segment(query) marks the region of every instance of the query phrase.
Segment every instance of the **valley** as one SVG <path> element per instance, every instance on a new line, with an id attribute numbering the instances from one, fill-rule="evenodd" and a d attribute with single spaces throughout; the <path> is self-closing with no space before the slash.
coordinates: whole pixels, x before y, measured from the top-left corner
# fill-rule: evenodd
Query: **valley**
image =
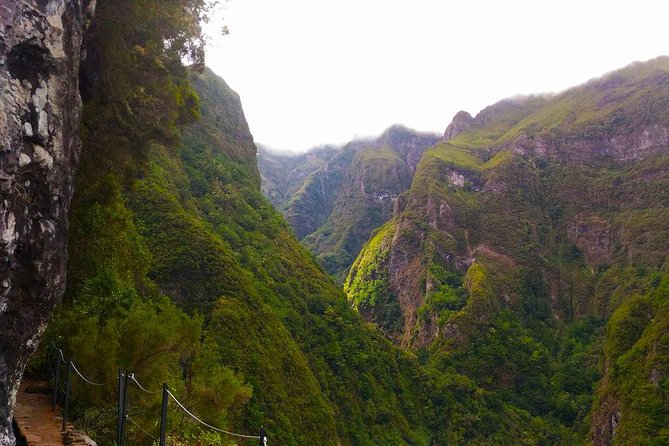
<path id="1" fill-rule="evenodd" d="M 27 1 L 0 7 L 1 110 L 0 197 L 0 444 L 16 445 L 12 425 L 21 383 L 63 382 L 51 404 L 63 403 L 68 422 L 101 445 L 153 445 L 162 425 L 170 445 L 247 445 L 267 434 L 268 444 L 342 446 L 541 445 L 669 445 L 669 56 L 637 62 L 559 93 L 504 98 L 475 113 L 460 111 L 434 135 L 394 124 L 379 135 L 290 155 L 256 142 L 238 94 L 206 64 L 204 25 L 211 7 L 204 0 Z M 65 376 L 53 370 L 48 344 L 58 349 Z M 161 388 L 170 389 L 174 402 L 163 404 Z M 247 438 L 229 432 L 262 433 Z M 184 407 L 201 417 L 195 424 Z"/>

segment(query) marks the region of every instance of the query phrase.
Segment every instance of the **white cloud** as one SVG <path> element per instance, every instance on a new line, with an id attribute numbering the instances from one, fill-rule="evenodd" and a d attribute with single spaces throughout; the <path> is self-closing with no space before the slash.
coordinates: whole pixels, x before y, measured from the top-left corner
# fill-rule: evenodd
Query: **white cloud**
<path id="1" fill-rule="evenodd" d="M 483 107 L 507 96 L 561 90 L 632 62 L 669 53 L 665 24 L 669 5 L 662 1 L 639 0 L 632 2 L 591 0 L 535 1 L 322 0 L 232 0 L 226 3 L 225 20 L 231 35 L 217 40 L 208 52 L 208 64 L 239 93 L 255 140 L 280 148 L 303 150 L 318 144 L 344 142 L 356 135 L 377 134 L 393 123 L 402 123 L 420 130 L 442 132 L 456 111 L 464 109 L 474 114 Z M 213 29 L 221 26 L 214 20 Z"/>

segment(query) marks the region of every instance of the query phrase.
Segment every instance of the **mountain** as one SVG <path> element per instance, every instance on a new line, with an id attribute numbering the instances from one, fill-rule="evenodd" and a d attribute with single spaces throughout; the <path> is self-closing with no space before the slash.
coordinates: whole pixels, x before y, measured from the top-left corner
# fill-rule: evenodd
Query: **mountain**
<path id="1" fill-rule="evenodd" d="M 464 381 L 497 400 L 506 411 L 523 411 L 536 417 L 553 418 L 576 434 L 571 441 L 589 440 L 596 445 L 623 444 L 660 444 L 669 440 L 666 384 L 669 374 L 668 340 L 666 329 L 669 233 L 669 58 L 662 57 L 645 63 L 637 63 L 554 96 L 514 98 L 489 106 L 474 117 L 463 111 L 456 115 L 439 144 L 424 153 L 409 190 L 400 197 L 391 221 L 379 229 L 358 255 L 344 284 L 349 300 L 365 319 L 380 327 L 395 344 L 424 353 L 429 369 Z M 443 414 L 444 424 L 452 423 L 452 414 Z"/>
<path id="2" fill-rule="evenodd" d="M 332 266 L 341 269 L 363 233 L 349 224 L 378 225 L 352 265 L 342 291 L 295 236 L 291 226 L 262 194 L 257 152 L 236 93 L 204 65 L 200 20 L 207 10 L 200 0 L 25 1 L 0 7 L 0 78 L 7 84 L 0 95 L 0 134 L 5 142 L 0 162 L 0 248 L 3 254 L 0 315 L 0 443 L 14 445 L 12 414 L 23 372 L 41 377 L 53 360 L 72 360 L 59 384 L 70 383 L 69 418 L 102 446 L 115 444 L 119 377 L 124 373 L 128 384 L 126 444 L 152 445 L 158 425 L 162 385 L 205 422 L 239 433 L 254 434 L 264 425 L 271 444 L 300 445 L 669 445 L 669 57 L 638 63 L 554 96 L 519 97 L 497 102 L 475 116 L 460 111 L 440 138 L 393 127 L 378 139 L 356 141 L 294 172 L 304 178 L 285 210 L 315 209 L 310 240 L 332 253 Z M 167 405 L 168 444 L 231 445 L 242 442 L 194 423 L 178 404 Z M 62 348 L 62 357 L 45 354 L 48 342 Z M 289 173 L 275 175 L 275 182 L 295 186 Z"/>
<path id="3" fill-rule="evenodd" d="M 309 175 L 323 167 L 331 160 L 340 148 L 332 145 L 326 145 L 310 149 L 306 153 L 298 154 L 287 152 L 281 152 L 257 143 L 258 151 L 258 168 L 262 176 L 261 188 L 263 195 L 267 197 L 277 209 L 283 210 L 291 198 L 298 190 Z"/>
<path id="4" fill-rule="evenodd" d="M 303 155 L 279 158 L 266 152 L 259 152 L 259 168 L 261 172 L 264 194 L 268 197 L 284 197 L 275 202 L 293 228 L 298 238 L 302 239 L 330 274 L 341 275 L 350 265 L 371 232 L 390 218 L 397 196 L 408 189 L 416 166 L 423 152 L 438 141 L 438 137 L 413 131 L 397 124 L 391 127 L 376 139 L 355 140 L 334 151 L 331 146 L 310 151 Z M 305 178 L 304 172 L 313 169 Z M 288 177 L 289 181 L 281 179 Z"/>
<path id="5" fill-rule="evenodd" d="M 88 134 L 78 179 L 79 189 L 74 201 L 67 302 L 56 315 L 50 329 L 50 337 L 62 339 L 83 370 L 102 381 L 114 379 L 116 362 L 130 369 L 145 386 L 157 388 L 166 380 L 211 424 L 232 424 L 237 431 L 256 432 L 262 423 L 275 443 L 288 444 L 426 444 L 427 427 L 422 419 L 421 390 L 411 378 L 415 371 L 411 357 L 391 346 L 378 332 L 366 326 L 348 306 L 341 290 L 321 271 L 278 213 L 261 194 L 255 146 L 242 112 L 239 97 L 216 75 L 207 69 L 201 74 L 192 71 L 188 79 L 200 98 L 200 118 L 183 129 L 180 146 L 151 142 L 137 154 L 92 150 L 101 133 Z M 145 426 L 152 422 L 151 404 L 158 404 L 157 397 L 133 404 L 134 418 Z M 107 353 L 106 361 L 96 361 L 89 343 L 122 346 Z M 170 352 L 168 358 L 144 356 L 149 348 Z M 104 439 L 104 416 L 95 422 L 97 436 Z M 86 126 L 101 113 L 83 119 Z M 140 432 L 133 433 L 135 441 L 142 441 Z M 78 416 L 86 418 L 94 415 L 85 411 Z M 130 329 L 135 338 L 125 336 Z M 228 396 L 215 397 L 216 391 Z"/>

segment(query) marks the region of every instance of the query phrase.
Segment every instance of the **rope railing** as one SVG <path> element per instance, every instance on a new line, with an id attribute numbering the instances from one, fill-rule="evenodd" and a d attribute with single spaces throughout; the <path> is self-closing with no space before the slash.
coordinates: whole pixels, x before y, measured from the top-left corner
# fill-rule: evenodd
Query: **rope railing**
<path id="1" fill-rule="evenodd" d="M 55 346 L 54 342 L 50 342 L 50 347 L 54 349 L 57 353 L 58 358 L 63 364 L 67 365 L 71 363 L 72 368 L 75 372 L 82 380 L 88 384 L 96 386 L 104 386 L 109 383 L 98 383 L 91 380 L 85 377 L 78 369 L 73 361 L 68 361 L 66 360 L 62 350 Z M 49 366 L 52 374 L 54 374 L 53 369 L 49 363 Z"/>
<path id="2" fill-rule="evenodd" d="M 125 446 L 125 431 L 126 421 L 130 422 L 139 430 L 162 446 L 166 446 L 166 433 L 168 401 L 170 397 L 185 414 L 201 425 L 218 433 L 239 438 L 259 440 L 260 446 L 267 446 L 267 437 L 262 426 L 259 435 L 247 435 L 225 430 L 207 423 L 195 415 L 180 402 L 169 389 L 167 384 L 163 384 L 162 393 L 162 404 L 160 420 L 160 436 L 156 437 L 144 429 L 127 414 L 128 408 L 128 382 L 132 381 L 143 393 L 155 395 L 162 392 L 149 390 L 140 383 L 132 372 L 118 370 L 118 395 L 117 446 Z M 53 389 L 52 410 L 55 410 L 55 406 L 59 396 L 59 391 L 62 391 L 64 398 L 62 413 L 62 430 L 65 431 L 68 418 L 68 407 L 71 397 L 71 377 L 73 372 L 86 384 L 98 387 L 105 386 L 110 383 L 98 383 L 88 378 L 79 370 L 71 359 L 67 360 L 62 350 L 53 343 L 49 342 L 46 360 L 50 374 L 53 379 Z M 61 383 L 62 373 L 61 364 L 67 365 L 64 389 Z M 51 351 L 55 352 L 55 372 L 51 363 Z"/>
<path id="3" fill-rule="evenodd" d="M 221 433 L 240 438 L 253 439 L 261 439 L 261 436 L 257 435 L 247 435 L 231 432 L 211 425 L 203 421 L 192 413 L 167 389 L 167 394 L 172 398 L 183 411 L 193 419 L 202 425 L 210 429 Z"/>
<path id="4" fill-rule="evenodd" d="M 59 359 L 65 364 L 67 364 L 67 362 L 65 358 L 61 349 L 57 349 L 54 344 L 54 346 L 52 347 L 56 348 L 59 356 Z"/>
<path id="5" fill-rule="evenodd" d="M 91 385 L 96 386 L 105 386 L 105 384 L 103 383 L 99 383 L 93 382 L 81 374 L 73 362 L 71 362 L 71 365 L 73 369 L 80 378 L 85 382 Z"/>
<path id="6" fill-rule="evenodd" d="M 159 441 L 159 439 L 144 429 L 136 422 L 130 417 L 126 414 L 126 419 L 131 422 L 134 426 L 146 435 L 155 441 Z"/>
<path id="7" fill-rule="evenodd" d="M 161 392 L 162 391 L 150 391 L 143 387 L 137 380 L 134 375 L 134 373 L 130 373 L 129 375 L 128 373 L 128 378 L 134 382 L 139 388 L 139 389 L 148 394 L 157 394 Z"/>

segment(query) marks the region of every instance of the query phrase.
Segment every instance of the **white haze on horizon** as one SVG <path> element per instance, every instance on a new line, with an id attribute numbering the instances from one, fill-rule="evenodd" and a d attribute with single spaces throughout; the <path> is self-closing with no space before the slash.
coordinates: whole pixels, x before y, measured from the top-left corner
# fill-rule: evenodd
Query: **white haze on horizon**
<path id="1" fill-rule="evenodd" d="M 215 37 L 207 52 L 207 64 L 239 93 L 254 140 L 286 152 L 299 152 L 324 144 L 340 144 L 369 135 L 377 135 L 396 122 L 419 131 L 442 133 L 456 112 L 464 109 L 474 116 L 483 108 L 504 98 L 561 91 L 637 61 L 645 61 L 669 52 L 666 25 L 669 2 L 640 0 L 634 2 L 593 0 L 543 1 L 539 0 L 479 1 L 383 0 L 231 0 L 224 3 L 223 22 L 214 19 L 207 28 Z M 223 23 L 230 27 L 230 36 L 221 37 L 218 31 Z"/>

